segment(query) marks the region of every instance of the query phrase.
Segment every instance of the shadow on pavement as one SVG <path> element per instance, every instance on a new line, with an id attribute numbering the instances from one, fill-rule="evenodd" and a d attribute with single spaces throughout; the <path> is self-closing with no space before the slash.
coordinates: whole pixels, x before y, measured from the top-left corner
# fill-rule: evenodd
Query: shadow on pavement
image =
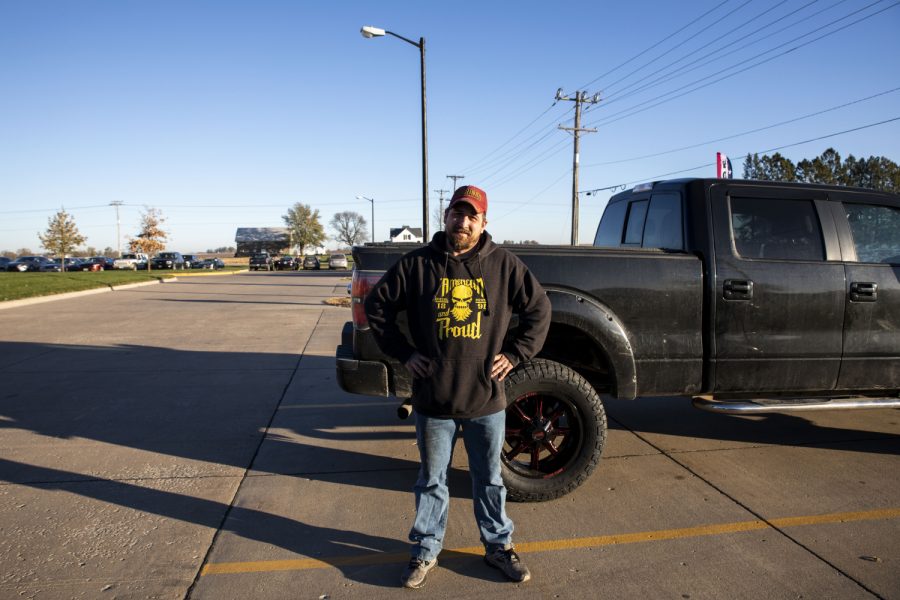
<path id="1" fill-rule="evenodd" d="M 849 442 L 892 440 L 898 442 L 897 446 L 878 444 L 867 447 L 854 446 L 855 451 L 885 454 L 900 454 L 900 436 L 880 430 L 851 429 L 826 425 L 828 413 L 774 413 L 749 416 L 735 416 L 711 413 L 693 407 L 690 399 L 677 397 L 639 398 L 632 400 L 619 400 L 606 397 L 604 401 L 610 428 L 642 433 L 660 434 L 679 438 L 787 446 L 811 446 L 840 450 Z M 880 409 L 874 412 L 893 415 L 892 424 L 900 420 L 900 410 Z M 860 411 L 859 416 L 868 411 Z"/>
<path id="2" fill-rule="evenodd" d="M 0 430 L 8 440 L 15 429 L 46 437 L 37 443 L 54 446 L 53 454 L 68 456 L 67 440 L 84 440 L 243 469 L 255 463 L 265 430 L 298 372 L 334 372 L 333 357 L 243 352 L 201 352 L 132 345 L 107 347 L 0 342 Z M 348 564 L 348 557 L 380 552 L 393 561 L 407 552 L 404 530 L 395 539 L 308 524 L 259 510 L 157 490 L 115 479 L 119 474 L 95 475 L 6 459 L 0 459 L 0 480 L 46 490 L 62 489 L 66 492 L 216 529 L 324 561 L 342 570 L 347 578 L 375 585 L 396 586 L 396 573 L 390 569 L 366 569 Z M 326 406 L 310 416 L 281 420 L 293 423 L 286 434 L 270 435 L 265 441 L 266 455 L 279 455 L 279 461 L 266 460 L 266 473 L 411 493 L 418 465 L 416 460 L 364 454 L 324 443 L 414 438 L 411 432 L 384 431 L 398 424 L 393 406 L 379 411 L 337 410 L 345 395 L 331 408 Z M 607 400 L 612 427 L 686 437 L 841 449 L 849 439 L 900 439 L 897 435 L 821 426 L 800 416 L 772 415 L 759 419 L 730 418 L 694 410 L 687 400 L 671 399 Z M 451 494 L 456 498 L 471 499 L 467 472 L 455 468 L 451 474 Z M 480 574 L 470 555 L 448 556 L 451 568 L 467 575 Z M 363 465 L 360 471 L 375 474 L 348 483 L 339 476 L 346 471 L 339 465 Z M 322 397 L 306 396 L 299 403 L 322 403 Z M 856 451 L 885 452 L 884 445 L 874 446 Z M 297 436 L 314 443 L 299 443 Z"/>
<path id="3" fill-rule="evenodd" d="M 408 551 L 405 529 L 392 538 L 309 524 L 260 510 L 137 485 L 129 470 L 135 458 L 116 458 L 113 446 L 197 461 L 214 476 L 221 476 L 219 465 L 239 469 L 228 474 L 239 477 L 256 459 L 268 424 L 302 362 L 303 373 L 335 369 L 332 357 L 236 352 L 190 352 L 157 347 L 131 346 L 104 347 L 0 342 L 0 433 L 5 445 L 14 444 L 21 459 L 0 458 L 0 481 L 45 490 L 57 490 L 233 534 L 334 565 L 350 579 L 371 584 L 397 587 L 397 569 L 369 569 L 352 564 L 352 556 L 381 554 L 399 567 L 405 564 Z M 375 456 L 315 443 L 315 439 L 333 441 L 414 439 L 413 432 L 377 432 L 378 427 L 397 426 L 394 406 L 384 406 L 380 412 L 319 408 L 316 417 L 292 418 L 290 430 L 265 438 L 265 454 L 280 456 L 276 461 L 268 460 L 261 478 L 270 474 L 336 483 L 351 493 L 354 486 L 408 493 L 409 510 L 413 504 L 412 488 L 418 468 L 418 461 L 386 456 Z M 450 483 L 453 497 L 471 499 L 468 473 L 453 468 Z M 344 465 L 363 465 L 357 472 L 372 474 L 348 481 Z M 89 461 L 104 452 L 106 465 L 97 467 Z M 52 456 L 65 457 L 48 465 L 31 464 Z M 309 395 L 299 401 L 321 405 L 323 398 Z M 21 431 L 43 436 L 26 440 Z M 152 478 L 168 477 L 156 470 Z M 99 443 L 90 450 L 85 441 Z"/>

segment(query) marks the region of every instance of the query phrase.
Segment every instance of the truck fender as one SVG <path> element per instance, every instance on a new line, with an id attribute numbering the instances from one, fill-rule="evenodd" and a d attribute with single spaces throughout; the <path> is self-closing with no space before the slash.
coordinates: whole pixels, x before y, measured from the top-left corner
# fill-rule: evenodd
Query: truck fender
<path id="1" fill-rule="evenodd" d="M 551 321 L 571 326 L 587 334 L 605 353 L 614 372 L 617 398 L 634 399 L 637 394 L 636 369 L 633 350 L 623 325 L 610 308 L 592 297 L 564 288 L 544 287 L 552 306 Z"/>

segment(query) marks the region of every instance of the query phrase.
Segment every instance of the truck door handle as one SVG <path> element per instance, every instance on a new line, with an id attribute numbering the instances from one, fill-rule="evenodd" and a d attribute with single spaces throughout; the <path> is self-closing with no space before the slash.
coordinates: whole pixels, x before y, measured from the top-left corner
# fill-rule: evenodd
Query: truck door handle
<path id="1" fill-rule="evenodd" d="M 733 280 L 729 279 L 724 281 L 723 290 L 723 297 L 728 300 L 748 300 L 753 298 L 753 282 L 748 280 Z"/>
<path id="2" fill-rule="evenodd" d="M 850 286 L 850 300 L 853 302 L 873 302 L 877 301 L 877 283 L 869 282 L 852 282 Z"/>

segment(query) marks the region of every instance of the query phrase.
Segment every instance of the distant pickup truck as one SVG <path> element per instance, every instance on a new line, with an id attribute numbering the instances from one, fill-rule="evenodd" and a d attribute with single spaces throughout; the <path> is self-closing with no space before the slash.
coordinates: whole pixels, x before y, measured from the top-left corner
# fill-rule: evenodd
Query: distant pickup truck
<path id="1" fill-rule="evenodd" d="M 114 261 L 113 268 L 117 270 L 125 269 L 134 270 L 143 270 L 147 269 L 148 259 L 148 255 L 141 253 L 126 253 Z"/>
<path id="2" fill-rule="evenodd" d="M 252 254 L 249 260 L 249 271 L 255 271 L 262 270 L 271 271 L 275 269 L 275 261 L 274 257 L 266 253 Z"/>
<path id="3" fill-rule="evenodd" d="M 558 497 L 578 487 L 597 465 L 605 442 L 606 420 L 600 394 L 629 399 L 645 396 L 692 397 L 697 407 L 733 415 L 772 411 L 900 406 L 900 197 L 868 190 L 816 185 L 734 180 L 684 179 L 642 185 L 611 197 L 599 224 L 593 247 L 508 246 L 541 281 L 552 303 L 552 322 L 547 340 L 537 359 L 519 366 L 507 379 L 507 435 L 502 457 L 504 478 L 511 499 L 531 501 Z M 380 353 L 366 321 L 362 300 L 369 289 L 410 246 L 379 244 L 353 248 L 356 267 L 352 281 L 352 323 L 346 324 L 336 358 L 338 382 L 350 393 L 407 398 L 412 393 L 409 371 Z"/>

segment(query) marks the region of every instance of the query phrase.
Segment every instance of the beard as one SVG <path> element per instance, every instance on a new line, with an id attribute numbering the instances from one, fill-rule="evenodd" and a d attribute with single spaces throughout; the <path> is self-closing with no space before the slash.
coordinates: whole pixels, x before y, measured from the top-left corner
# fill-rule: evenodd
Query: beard
<path id="1" fill-rule="evenodd" d="M 472 230 L 460 229 L 446 230 L 448 244 L 454 252 L 464 252 L 473 248 L 478 243 L 478 238 L 473 236 Z"/>

